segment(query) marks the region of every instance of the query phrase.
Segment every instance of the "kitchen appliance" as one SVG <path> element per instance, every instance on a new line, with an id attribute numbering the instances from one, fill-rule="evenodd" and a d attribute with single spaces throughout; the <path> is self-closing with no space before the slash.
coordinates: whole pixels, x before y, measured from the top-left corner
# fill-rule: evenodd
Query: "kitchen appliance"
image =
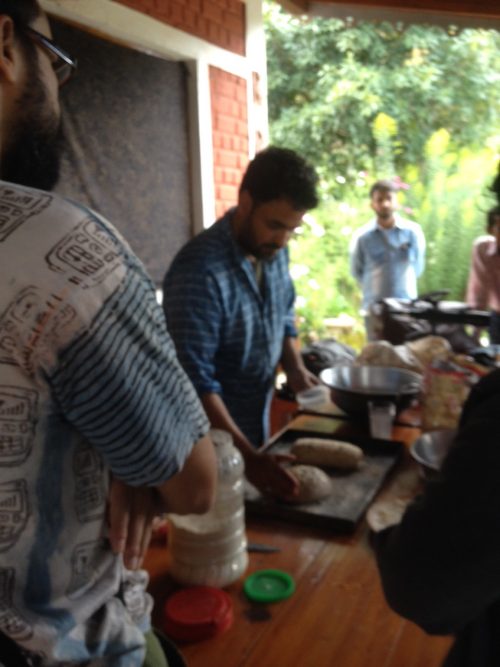
<path id="1" fill-rule="evenodd" d="M 378 339 L 385 340 L 396 345 L 428 335 L 438 335 L 447 339 L 455 352 L 464 353 L 470 353 L 477 345 L 477 340 L 464 329 L 468 325 L 481 328 L 488 328 L 490 321 L 490 315 L 489 311 L 475 309 L 462 302 L 442 300 L 448 295 L 449 290 L 438 290 L 420 296 L 416 299 L 385 298 L 372 305 L 370 312 L 374 320 L 374 327 Z"/>

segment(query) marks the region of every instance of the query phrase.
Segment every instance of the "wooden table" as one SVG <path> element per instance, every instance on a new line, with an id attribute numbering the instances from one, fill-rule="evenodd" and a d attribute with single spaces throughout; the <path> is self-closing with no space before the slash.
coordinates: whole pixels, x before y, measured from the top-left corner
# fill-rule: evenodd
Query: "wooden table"
<path id="1" fill-rule="evenodd" d="M 270 605 L 251 603 L 244 597 L 241 580 L 227 588 L 234 605 L 234 623 L 230 629 L 216 638 L 198 643 L 180 646 L 189 667 L 440 667 L 452 639 L 430 637 L 416 626 L 393 613 L 385 602 L 369 540 L 369 529 L 364 519 L 352 535 L 343 536 L 277 521 L 247 518 L 248 541 L 278 546 L 282 551 L 272 554 L 251 553 L 247 575 L 262 568 L 278 568 L 289 572 L 296 581 L 296 592 L 288 600 Z M 156 602 L 153 620 L 158 627 L 162 628 L 162 609 L 165 598 L 176 588 L 168 577 L 166 544 L 154 543 L 147 554 L 146 566 L 151 576 L 151 590 Z M 417 428 L 400 426 L 393 429 L 392 438 L 410 444 L 418 434 Z M 391 478 L 382 493 L 389 494 L 401 472 L 411 470 L 413 463 L 407 455 Z"/>

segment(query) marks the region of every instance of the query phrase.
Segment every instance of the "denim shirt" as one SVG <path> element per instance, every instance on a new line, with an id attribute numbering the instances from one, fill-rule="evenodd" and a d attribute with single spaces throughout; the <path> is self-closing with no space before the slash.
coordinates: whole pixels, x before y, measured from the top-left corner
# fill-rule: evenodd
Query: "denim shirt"
<path id="1" fill-rule="evenodd" d="M 357 231 L 352 240 L 350 248 L 351 273 L 361 285 L 363 296 L 363 307 L 366 309 L 377 300 L 389 297 L 411 299 L 417 297 L 417 279 L 423 271 L 425 260 L 425 239 L 421 228 L 417 223 L 395 216 L 395 225 L 389 229 L 383 229 L 374 219 Z"/>
<path id="2" fill-rule="evenodd" d="M 281 357 L 284 337 L 296 336 L 293 306 L 295 295 L 288 269 L 288 253 L 286 249 L 281 250 L 272 259 L 262 263 L 262 282 L 260 288 L 257 282 L 254 267 L 234 239 L 230 224 L 234 208 L 211 227 L 193 239 L 178 253 L 165 277 L 163 305 L 169 331 L 175 343 L 180 361 L 199 394 L 216 393 L 221 396 L 232 417 L 249 440 L 258 447 L 267 436 L 269 409 L 276 367 Z"/>

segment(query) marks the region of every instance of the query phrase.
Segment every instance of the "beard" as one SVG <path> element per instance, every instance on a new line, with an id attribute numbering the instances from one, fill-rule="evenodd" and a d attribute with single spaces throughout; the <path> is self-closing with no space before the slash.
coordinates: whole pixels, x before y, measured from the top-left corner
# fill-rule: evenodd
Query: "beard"
<path id="1" fill-rule="evenodd" d="M 60 161 L 64 138 L 60 117 L 50 104 L 47 92 L 42 81 L 35 63 L 29 63 L 25 89 L 17 101 L 17 113 L 8 143 L 2 156 L 1 176 L 4 180 L 26 186 L 50 191 L 59 180 Z"/>
<path id="2" fill-rule="evenodd" d="M 249 215 L 242 221 L 237 238 L 238 243 L 245 252 L 255 257 L 256 259 L 265 261 L 273 258 L 281 247 L 273 244 L 258 244 L 255 239 L 253 231 L 252 218 L 253 208 Z"/>
<path id="3" fill-rule="evenodd" d="M 263 244 L 256 247 L 254 253 L 253 253 L 256 258 L 260 260 L 266 261 L 270 261 L 274 258 L 276 254 L 281 248 L 280 246 L 269 244 Z"/>

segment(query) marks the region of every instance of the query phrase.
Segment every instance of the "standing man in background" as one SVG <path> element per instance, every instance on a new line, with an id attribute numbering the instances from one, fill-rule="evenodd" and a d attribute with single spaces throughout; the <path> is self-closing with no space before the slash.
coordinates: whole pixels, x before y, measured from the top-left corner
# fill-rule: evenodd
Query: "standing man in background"
<path id="1" fill-rule="evenodd" d="M 266 442 L 269 432 L 269 414 L 277 365 L 281 364 L 291 389 L 296 392 L 312 386 L 318 381 L 305 367 L 297 347 L 294 308 L 295 291 L 289 274 L 287 242 L 300 225 L 305 212 L 317 205 L 316 185 L 317 179 L 314 169 L 292 150 L 271 147 L 259 153 L 250 163 L 239 188 L 238 204 L 213 225 L 186 244 L 177 255 L 165 277 L 163 304 L 169 330 L 174 340 L 180 360 L 197 390 L 212 425 L 230 432 L 245 461 L 246 475 L 259 489 L 289 496 L 298 487 L 295 478 L 281 466 L 279 457 L 259 452 L 255 449 Z"/>
<path id="2" fill-rule="evenodd" d="M 96 665 L 135 667 L 166 665 L 159 644 L 150 629 L 151 597 L 146 591 L 147 574 L 139 569 L 148 537 L 147 524 L 153 512 L 206 512 L 213 500 L 216 477 L 214 449 L 207 435 L 209 424 L 193 388 L 177 360 L 151 280 L 120 234 L 97 213 L 50 193 L 58 177 L 61 120 L 58 89 L 77 67 L 71 56 L 52 42 L 49 21 L 35 0 L 0 0 L 0 264 L 2 271 L 0 286 L 0 555 L 0 663 L 17 666 Z M 144 537 L 127 553 L 129 531 Z"/>
<path id="3" fill-rule="evenodd" d="M 412 299 L 417 297 L 417 279 L 423 272 L 425 261 L 425 240 L 421 227 L 417 223 L 404 219 L 398 215 L 397 187 L 391 180 L 380 180 L 373 184 L 370 190 L 371 207 L 377 216 L 362 227 L 355 233 L 350 246 L 350 258 L 351 272 L 361 286 L 363 299 L 362 304 L 368 341 L 377 340 L 377 335 L 370 309 L 376 301 L 391 297 L 403 299 Z"/>

